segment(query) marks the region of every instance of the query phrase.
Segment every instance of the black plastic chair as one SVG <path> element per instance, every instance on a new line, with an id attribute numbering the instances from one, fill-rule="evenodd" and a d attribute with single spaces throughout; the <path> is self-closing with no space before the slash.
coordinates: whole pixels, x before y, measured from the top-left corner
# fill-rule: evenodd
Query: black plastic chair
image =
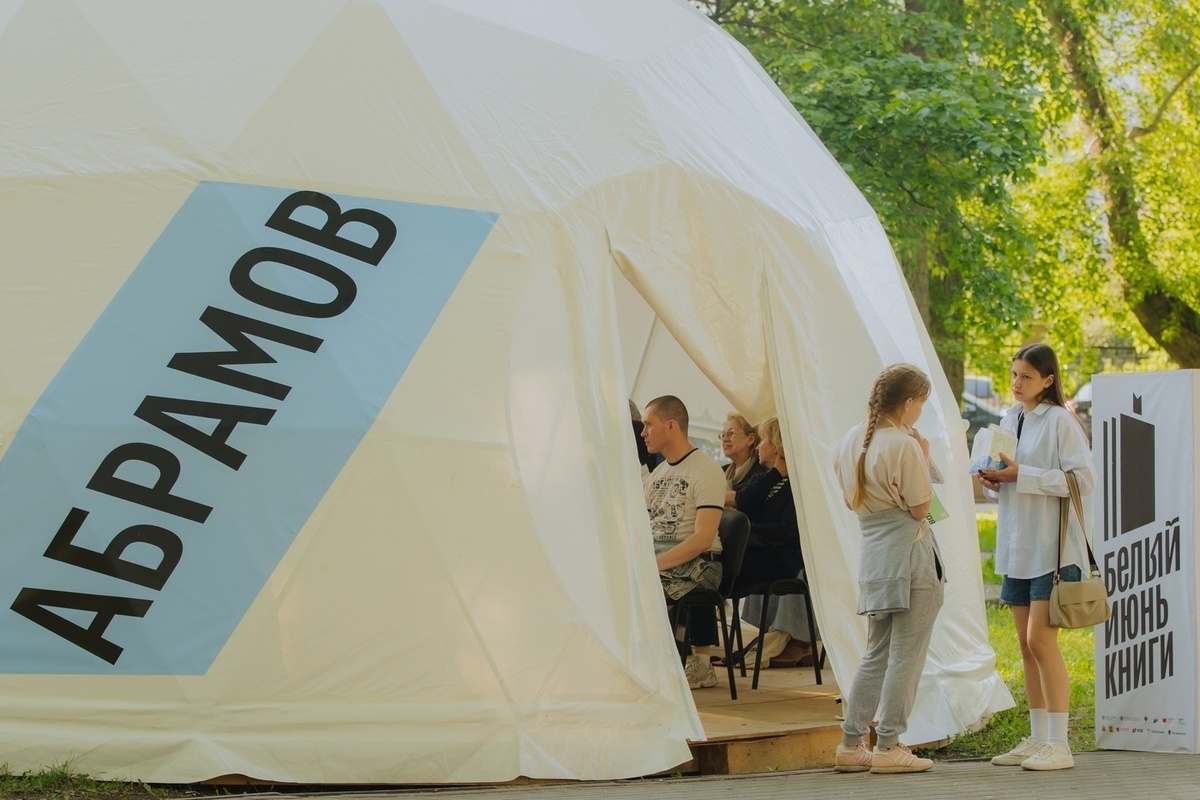
<path id="1" fill-rule="evenodd" d="M 820 646 L 810 588 L 806 580 L 798 576 L 791 578 L 778 579 L 768 583 L 739 590 L 734 601 L 734 620 L 740 640 L 740 630 L 737 603 L 741 598 L 762 595 L 762 608 L 759 622 L 760 638 L 767 629 L 770 598 L 794 595 L 800 595 L 804 598 L 808 627 L 813 639 L 813 666 L 816 684 L 822 685 L 822 676 L 821 672 L 825 658 L 824 648 Z M 755 663 L 752 684 L 752 689 L 757 689 L 761 667 L 762 647 L 758 645 L 755 649 Z M 745 667 L 743 656 L 742 661 L 743 676 Z"/>
<path id="2" fill-rule="evenodd" d="M 813 664 L 816 684 L 822 684 L 821 670 L 825 667 L 826 652 L 822 646 L 818 657 L 817 649 L 820 639 L 815 620 L 815 615 L 810 589 L 806 579 L 798 575 L 793 578 L 783 578 L 772 581 L 736 587 L 729 598 L 732 602 L 733 610 L 732 628 L 735 636 L 734 660 L 740 668 L 742 677 L 746 677 L 745 657 L 748 650 L 742 639 L 740 605 L 744 598 L 762 596 L 762 609 L 758 623 L 759 635 L 748 644 L 755 649 L 755 664 L 752 687 L 757 690 L 761 663 L 761 639 L 768 627 L 768 618 L 771 596 L 800 595 L 804 597 L 808 627 L 813 639 Z"/>
<path id="3" fill-rule="evenodd" d="M 685 630 L 682 652 L 684 660 L 690 652 L 690 616 L 692 608 L 698 606 L 713 606 L 719 614 L 731 699 L 737 699 L 729 626 L 725 610 L 725 604 L 740 571 L 750 533 L 750 522 L 744 513 L 731 509 L 724 509 L 717 533 L 722 547 L 720 558 L 722 566 L 722 578 L 717 590 L 694 588 L 676 601 L 674 614 L 676 622 L 682 621 Z"/>

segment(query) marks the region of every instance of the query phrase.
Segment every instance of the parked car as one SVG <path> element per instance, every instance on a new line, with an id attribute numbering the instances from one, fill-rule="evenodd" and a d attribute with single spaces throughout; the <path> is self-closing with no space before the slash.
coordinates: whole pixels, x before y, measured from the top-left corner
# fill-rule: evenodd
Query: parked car
<path id="1" fill-rule="evenodd" d="M 963 417 L 968 423 L 966 431 L 968 451 L 973 444 L 976 433 L 992 424 L 998 425 L 1003 416 L 1003 409 L 997 404 L 986 404 L 975 397 L 963 393 Z"/>
<path id="2" fill-rule="evenodd" d="M 1092 388 L 1090 381 L 1081 386 L 1070 400 L 1067 401 L 1067 405 L 1076 415 L 1088 430 L 1091 430 Z"/>
<path id="3" fill-rule="evenodd" d="M 960 396 L 963 420 L 965 424 L 968 451 L 970 451 L 977 433 L 992 424 L 999 424 L 1004 414 L 1000 396 L 995 387 L 993 379 L 989 376 L 967 375 L 964 379 L 963 391 Z M 986 500 L 979 482 L 972 481 L 976 502 L 982 502 Z"/>
<path id="4" fill-rule="evenodd" d="M 1001 399 L 994 386 L 993 380 L 991 376 L 968 375 L 964 377 L 963 400 L 970 398 L 975 402 L 991 407 L 999 406 Z"/>

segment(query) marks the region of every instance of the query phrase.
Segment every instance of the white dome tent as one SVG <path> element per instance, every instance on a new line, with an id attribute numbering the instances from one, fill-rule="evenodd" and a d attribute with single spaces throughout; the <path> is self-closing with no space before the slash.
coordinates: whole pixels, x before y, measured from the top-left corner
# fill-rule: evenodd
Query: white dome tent
<path id="1" fill-rule="evenodd" d="M 900 359 L 923 365 L 936 379 L 922 425 L 949 483 L 940 492 L 951 516 L 936 527 L 952 578 L 909 732 L 914 741 L 944 738 L 1011 704 L 987 644 L 970 487 L 956 406 L 875 215 L 841 170 L 745 51 L 693 9 L 670 0 L 266 0 L 254 3 L 129 0 L 0 1 L 0 521 L 0 753 L 15 772 L 63 762 L 95 776 L 176 783 L 238 773 L 261 781 L 340 784 L 502 781 L 517 777 L 615 778 L 666 770 L 688 759 L 686 740 L 704 737 L 662 613 L 626 404 L 671 389 L 708 421 L 735 407 L 752 418 L 782 417 L 822 628 L 839 683 L 850 681 L 866 632 L 853 601 L 858 527 L 838 500 L 829 455 L 843 431 L 859 419 L 876 370 Z"/>

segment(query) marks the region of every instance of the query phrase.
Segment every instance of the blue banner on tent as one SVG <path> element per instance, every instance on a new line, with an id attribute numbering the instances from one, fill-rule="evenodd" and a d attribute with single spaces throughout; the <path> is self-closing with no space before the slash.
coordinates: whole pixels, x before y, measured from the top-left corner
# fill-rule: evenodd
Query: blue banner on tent
<path id="1" fill-rule="evenodd" d="M 197 186 L 34 406 L 0 463 L 0 673 L 200 674 L 206 671 L 373 422 L 498 218 L 486 212 L 241 184 L 206 182 Z"/>

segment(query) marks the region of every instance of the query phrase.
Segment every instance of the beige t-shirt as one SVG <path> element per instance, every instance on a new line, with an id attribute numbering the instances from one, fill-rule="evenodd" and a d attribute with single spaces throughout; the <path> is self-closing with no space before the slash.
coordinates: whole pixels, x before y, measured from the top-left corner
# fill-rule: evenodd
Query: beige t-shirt
<path id="1" fill-rule="evenodd" d="M 891 426 L 878 425 L 866 455 L 865 469 L 866 479 L 864 504 L 854 511 L 860 515 L 880 512 L 893 508 L 907 510 L 914 505 L 919 505 L 932 499 L 933 492 L 929 469 L 919 444 L 903 430 Z M 834 466 L 847 506 L 852 506 L 856 484 L 857 463 L 865 434 L 865 422 L 854 427 L 845 435 L 835 451 Z"/>
<path id="2" fill-rule="evenodd" d="M 694 449 L 674 464 L 664 460 L 652 473 L 642 478 L 653 537 L 656 542 L 668 541 L 673 543 L 685 540 L 695 532 L 696 511 L 702 508 L 724 509 L 726 487 L 724 473 L 714 460 L 702 450 Z M 721 550 L 720 539 L 715 539 L 710 549 L 716 552 Z"/>

